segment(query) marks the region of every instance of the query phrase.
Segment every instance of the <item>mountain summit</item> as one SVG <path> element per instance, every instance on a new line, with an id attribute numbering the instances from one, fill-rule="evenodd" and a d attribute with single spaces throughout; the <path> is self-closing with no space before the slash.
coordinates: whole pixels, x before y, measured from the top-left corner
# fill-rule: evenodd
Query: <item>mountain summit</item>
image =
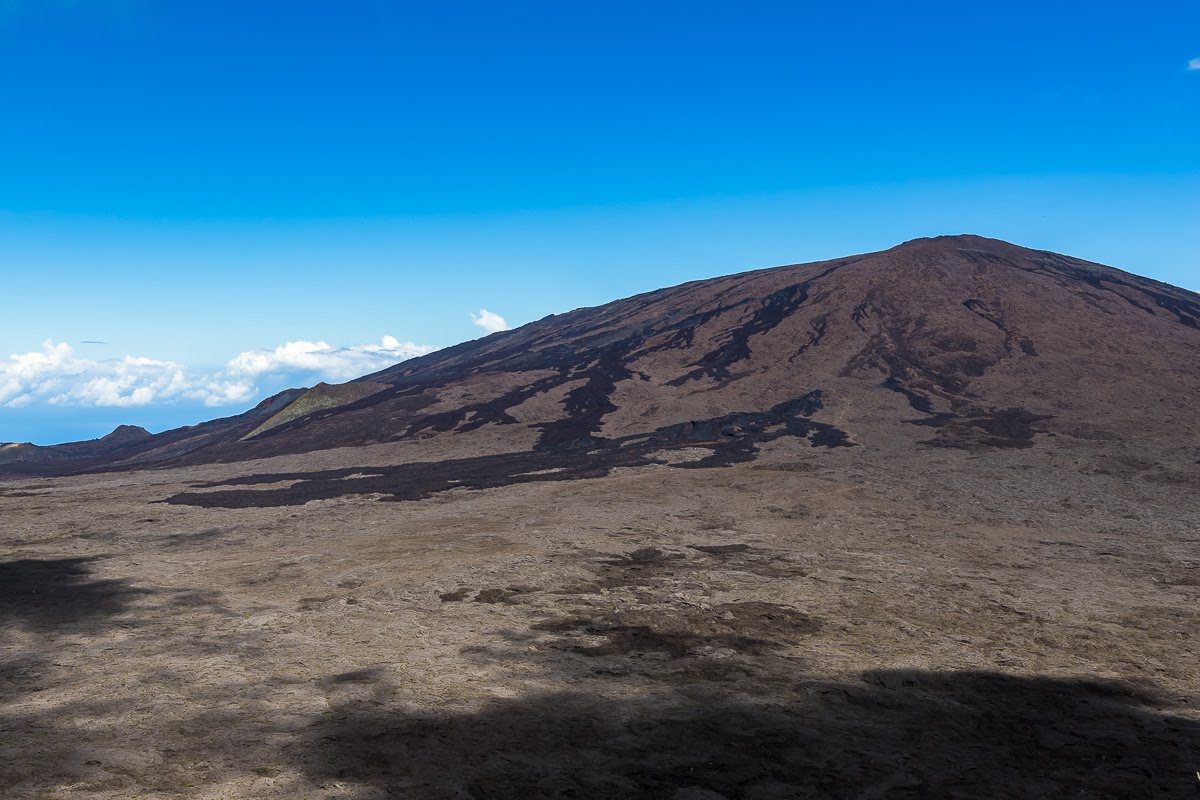
<path id="1" fill-rule="evenodd" d="M 287 392 L 240 416 L 149 437 L 119 437 L 106 453 L 19 463 L 24 472 L 43 462 L 49 471 L 130 468 L 253 459 L 333 448 L 406 443 L 419 458 L 580 451 L 657 435 L 673 426 L 692 425 L 692 432 L 676 440 L 750 444 L 787 428 L 788 420 L 804 417 L 803 436 L 829 443 L 881 447 L 922 445 L 974 449 L 1032 447 L 1044 436 L 1137 440 L 1142 447 L 1175 451 L 1199 433 L 1191 404 L 1200 391 L 1200 295 L 1088 261 L 965 234 L 913 240 L 885 251 L 696 281 L 545 319 L 417 358 L 342 386 Z M 768 416 L 731 424 L 726 418 L 755 414 Z"/>

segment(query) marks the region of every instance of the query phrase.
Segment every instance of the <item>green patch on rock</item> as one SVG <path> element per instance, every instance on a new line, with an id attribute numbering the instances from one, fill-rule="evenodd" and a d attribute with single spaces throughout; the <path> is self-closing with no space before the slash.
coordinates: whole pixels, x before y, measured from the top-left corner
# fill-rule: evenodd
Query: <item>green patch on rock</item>
<path id="1" fill-rule="evenodd" d="M 368 382 L 352 382 L 343 384 L 332 384 L 320 383 L 308 390 L 245 436 L 243 440 L 251 439 L 269 430 L 317 411 L 341 406 L 357 401 L 374 394 L 388 387 L 383 384 Z"/>

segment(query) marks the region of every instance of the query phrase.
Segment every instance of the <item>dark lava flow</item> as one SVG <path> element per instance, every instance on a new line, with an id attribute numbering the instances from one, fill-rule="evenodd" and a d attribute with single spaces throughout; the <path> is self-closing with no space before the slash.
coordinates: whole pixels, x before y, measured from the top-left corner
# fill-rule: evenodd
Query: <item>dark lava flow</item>
<path id="1" fill-rule="evenodd" d="M 273 489 L 236 489 L 179 493 L 164 500 L 171 504 L 232 508 L 298 505 L 311 501 L 351 495 L 380 494 L 390 501 L 419 500 L 453 488 L 482 489 L 538 481 L 555 481 L 602 477 L 615 467 L 629 467 L 663 463 L 654 455 L 664 450 L 701 446 L 711 449 L 712 454 L 696 461 L 673 465 L 684 469 L 725 466 L 753 459 L 758 444 L 788 436 L 807 439 L 813 446 L 840 447 L 853 446 L 844 430 L 808 418 L 822 407 L 822 391 L 815 390 L 762 412 L 737 412 L 713 418 L 658 428 L 652 432 L 613 439 L 584 436 L 551 448 L 443 461 L 305 472 L 257 474 L 193 487 L 200 490 L 228 486 L 249 486 L 296 480 L 292 486 Z"/>

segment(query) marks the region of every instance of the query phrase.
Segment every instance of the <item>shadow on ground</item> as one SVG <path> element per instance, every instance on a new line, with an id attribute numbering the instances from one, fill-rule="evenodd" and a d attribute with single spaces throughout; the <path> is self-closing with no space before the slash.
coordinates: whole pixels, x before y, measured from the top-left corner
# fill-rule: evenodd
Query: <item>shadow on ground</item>
<path id="1" fill-rule="evenodd" d="M 505 799 L 612 797 L 769 800 L 788 798 L 1196 798 L 1200 724 L 1154 708 L 1164 701 L 1147 690 L 1111 683 L 1016 677 L 977 672 L 886 671 L 867 672 L 855 683 L 805 683 L 800 675 L 786 696 L 751 702 L 730 697 L 671 694 L 619 700 L 593 695 L 559 693 L 495 702 L 476 714 L 407 716 L 381 711 L 376 699 L 334 708 L 312 728 L 311 738 L 294 756 L 315 781 L 349 781 L 372 785 L 391 797 Z"/>
<path id="2" fill-rule="evenodd" d="M 0 626 L 15 624 L 33 631 L 91 631 L 106 624 L 127 611 L 131 603 L 146 592 L 133 586 L 125 579 L 99 579 L 92 577 L 91 563 L 97 559 L 76 557 L 56 559 L 21 559 L 0 563 Z"/>

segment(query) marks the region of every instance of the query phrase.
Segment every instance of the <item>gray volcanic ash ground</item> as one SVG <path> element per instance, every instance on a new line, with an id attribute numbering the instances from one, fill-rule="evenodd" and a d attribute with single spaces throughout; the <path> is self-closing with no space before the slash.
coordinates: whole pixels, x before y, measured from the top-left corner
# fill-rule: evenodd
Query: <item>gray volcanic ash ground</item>
<path id="1" fill-rule="evenodd" d="M 136 431 L 86 444 L 0 450 L 0 794 L 16 798 L 658 798 L 692 800 L 801 798 L 1196 797 L 1199 783 L 1200 453 L 1194 399 L 1200 391 L 1200 296 L 1102 266 L 977 237 L 941 237 L 870 255 L 702 281 L 563 315 L 406 363 L 350 384 L 286 392 L 243 416 L 152 436 Z"/>

